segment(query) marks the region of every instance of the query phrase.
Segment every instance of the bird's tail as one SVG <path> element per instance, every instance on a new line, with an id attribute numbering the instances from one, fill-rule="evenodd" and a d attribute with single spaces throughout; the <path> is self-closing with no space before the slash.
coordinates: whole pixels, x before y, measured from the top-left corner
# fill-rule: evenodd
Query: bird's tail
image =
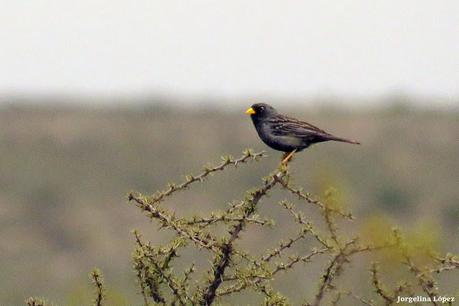
<path id="1" fill-rule="evenodd" d="M 346 139 L 344 138 L 338 137 L 331 135 L 327 138 L 330 140 L 342 142 L 353 144 L 356 144 L 360 145 L 361 143 L 357 141 L 353 140 Z"/>

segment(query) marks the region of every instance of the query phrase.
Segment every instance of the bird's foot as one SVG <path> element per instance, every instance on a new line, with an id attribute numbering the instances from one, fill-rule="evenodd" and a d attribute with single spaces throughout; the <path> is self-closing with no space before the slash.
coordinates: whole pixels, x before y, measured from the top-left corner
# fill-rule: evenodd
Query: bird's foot
<path id="1" fill-rule="evenodd" d="M 284 153 L 283 157 L 282 158 L 281 164 L 283 165 L 287 165 L 289 161 L 291 161 L 295 152 L 296 152 L 296 149 L 294 150 L 293 151 Z"/>

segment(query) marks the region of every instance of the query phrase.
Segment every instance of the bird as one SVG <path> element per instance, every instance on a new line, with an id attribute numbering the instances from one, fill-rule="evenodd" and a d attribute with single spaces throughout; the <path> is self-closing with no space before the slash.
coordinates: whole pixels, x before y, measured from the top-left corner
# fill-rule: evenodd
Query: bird
<path id="1" fill-rule="evenodd" d="M 333 135 L 309 123 L 281 114 L 273 107 L 265 103 L 257 103 L 246 109 L 246 114 L 250 115 L 258 135 L 265 144 L 275 150 L 284 152 L 281 163 L 284 164 L 288 163 L 296 152 L 300 152 L 307 148 L 312 144 L 329 141 L 335 141 L 353 144 L 360 144 L 360 142 L 339 137 Z"/>

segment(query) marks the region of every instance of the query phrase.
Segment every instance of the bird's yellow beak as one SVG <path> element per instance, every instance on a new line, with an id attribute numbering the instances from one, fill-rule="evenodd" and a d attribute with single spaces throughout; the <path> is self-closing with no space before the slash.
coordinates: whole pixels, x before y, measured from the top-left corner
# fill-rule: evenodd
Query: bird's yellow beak
<path id="1" fill-rule="evenodd" d="M 256 114 L 255 110 L 251 107 L 247 109 L 245 113 L 248 115 L 252 115 Z"/>

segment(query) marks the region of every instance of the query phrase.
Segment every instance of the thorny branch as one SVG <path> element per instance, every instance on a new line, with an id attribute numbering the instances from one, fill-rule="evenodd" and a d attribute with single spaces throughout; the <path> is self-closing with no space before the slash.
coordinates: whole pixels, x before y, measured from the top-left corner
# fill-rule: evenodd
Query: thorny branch
<path id="1" fill-rule="evenodd" d="M 212 237 L 209 232 L 204 234 L 196 232 L 187 227 L 183 226 L 181 220 L 177 220 L 173 214 L 155 206 L 140 198 L 135 196 L 133 196 L 128 199 L 133 200 L 137 203 L 137 206 L 147 213 L 150 218 L 159 220 L 162 227 L 166 228 L 170 228 L 177 232 L 177 234 L 192 241 L 200 247 L 214 251 L 218 251 L 218 247 L 216 247 L 216 238 Z"/>
<path id="2" fill-rule="evenodd" d="M 274 187 L 285 174 L 285 171 L 281 170 L 270 177 L 269 179 L 265 180 L 265 184 L 260 188 L 250 193 L 250 197 L 246 200 L 244 212 L 242 219 L 230 230 L 230 237 L 226 243 L 225 242 L 221 248 L 221 255 L 216 257 L 212 269 L 214 272 L 207 288 L 203 296 L 202 302 L 206 305 L 211 305 L 216 296 L 216 292 L 223 280 L 224 273 L 230 262 L 230 258 L 233 251 L 233 243 L 238 237 L 240 233 L 244 228 L 246 224 L 246 219 L 250 217 L 256 210 L 256 207 L 260 200 L 266 195 L 268 191 Z"/>
<path id="3" fill-rule="evenodd" d="M 104 287 L 101 273 L 98 269 L 94 269 L 91 274 L 91 277 L 96 290 L 96 295 L 93 306 L 102 306 L 105 295 L 105 291 Z"/>
<path id="4" fill-rule="evenodd" d="M 370 269 L 372 276 L 372 283 L 375 288 L 377 294 L 382 297 L 385 302 L 386 305 L 390 305 L 394 303 L 395 299 L 395 297 L 393 296 L 384 289 L 381 281 L 379 275 L 378 267 L 376 263 L 373 263 L 371 269 Z"/>
<path id="5" fill-rule="evenodd" d="M 308 193 L 302 192 L 304 191 L 300 188 L 296 188 L 293 184 L 286 180 L 281 180 L 280 182 L 284 188 L 290 192 L 295 195 L 300 199 L 304 200 L 308 203 L 315 205 L 319 207 L 323 210 L 327 209 L 345 218 L 349 219 L 353 219 L 354 218 L 351 213 L 347 213 L 340 210 L 336 208 L 332 208 L 328 207 L 328 209 L 327 206 L 328 205 L 317 199 L 313 199 L 311 195 Z"/>
<path id="6" fill-rule="evenodd" d="M 206 166 L 201 174 L 195 175 L 185 175 L 185 181 L 177 185 L 173 183 L 169 184 L 168 188 L 162 191 L 157 192 L 153 196 L 148 198 L 148 204 L 152 205 L 157 203 L 161 201 L 175 192 L 186 189 L 191 185 L 195 183 L 204 181 L 206 178 L 216 172 L 225 170 L 230 165 L 237 167 L 238 165 L 247 163 L 250 161 L 257 161 L 261 158 L 266 157 L 265 151 L 258 152 L 254 152 L 251 150 L 246 150 L 241 157 L 235 159 L 231 156 L 226 156 L 222 157 L 222 161 L 219 165 L 212 167 Z M 128 198 L 130 199 L 135 196 L 131 193 Z"/>

